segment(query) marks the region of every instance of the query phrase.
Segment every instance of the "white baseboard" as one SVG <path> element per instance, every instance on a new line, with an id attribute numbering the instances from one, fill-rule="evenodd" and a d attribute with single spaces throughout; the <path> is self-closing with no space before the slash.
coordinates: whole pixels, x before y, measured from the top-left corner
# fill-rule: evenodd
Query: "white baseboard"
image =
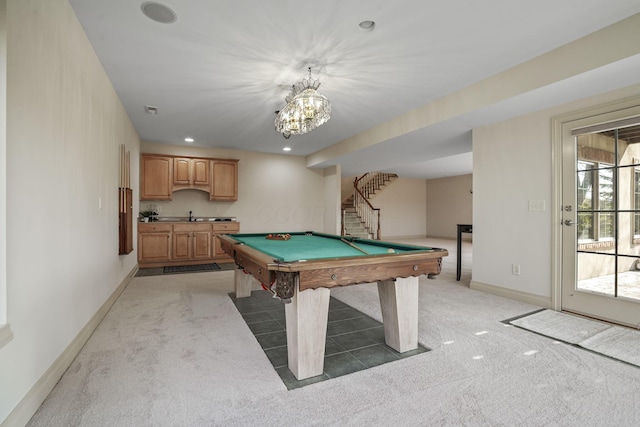
<path id="1" fill-rule="evenodd" d="M 545 308 L 551 308 L 551 297 L 545 297 L 525 292 L 499 287 L 500 286 L 491 285 L 474 281 L 470 281 L 470 288 L 473 289 L 496 295 Z"/>
<path id="2" fill-rule="evenodd" d="M 27 393 L 25 396 L 2 423 L 0 427 L 22 427 L 26 425 L 52 390 L 73 361 L 79 352 L 115 302 L 138 270 L 137 264 L 111 295 L 54 362 Z"/>
<path id="3" fill-rule="evenodd" d="M 393 236 L 387 236 L 383 234 L 381 240 L 386 241 L 400 240 L 407 239 L 418 239 L 420 238 L 423 239 L 427 237 L 424 235 L 403 235 L 397 236 L 399 235 Z"/>
<path id="4" fill-rule="evenodd" d="M 446 240 L 452 240 L 456 241 L 458 237 L 454 234 L 455 235 L 428 235 L 427 238 L 439 239 Z M 461 240 L 467 242 L 472 242 L 472 235 L 469 233 L 463 233 L 461 236 Z"/>

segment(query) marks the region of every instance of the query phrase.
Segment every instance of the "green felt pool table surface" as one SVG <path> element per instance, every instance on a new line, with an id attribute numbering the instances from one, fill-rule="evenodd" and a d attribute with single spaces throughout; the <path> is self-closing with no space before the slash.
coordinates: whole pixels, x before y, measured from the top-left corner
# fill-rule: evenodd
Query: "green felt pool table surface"
<path id="1" fill-rule="evenodd" d="M 302 260 L 314 260 L 336 258 L 355 257 L 413 252 L 426 252 L 433 251 L 433 248 L 422 247 L 388 242 L 351 238 L 344 238 L 359 248 L 363 250 L 362 251 L 344 242 L 340 236 L 318 233 L 309 234 L 302 232 L 298 233 L 277 233 L 290 235 L 290 240 L 275 240 L 267 239 L 267 233 L 251 234 L 232 234 L 233 239 L 270 256 L 280 262 L 292 262 Z"/>

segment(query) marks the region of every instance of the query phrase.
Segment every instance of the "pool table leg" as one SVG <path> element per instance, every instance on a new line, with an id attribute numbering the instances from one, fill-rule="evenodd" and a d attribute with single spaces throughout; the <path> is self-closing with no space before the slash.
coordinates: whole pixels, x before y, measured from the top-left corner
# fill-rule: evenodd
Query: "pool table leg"
<path id="1" fill-rule="evenodd" d="M 323 374 L 326 335 L 327 331 L 328 311 L 330 295 L 330 288 L 307 289 L 300 293 L 298 275 L 296 275 L 295 292 L 291 302 L 285 305 L 285 312 L 287 329 L 288 363 L 289 368 L 296 378 L 300 380 Z"/>
<path id="2" fill-rule="evenodd" d="M 410 277 L 406 278 L 398 278 L 394 280 L 382 281 L 378 281 L 378 290 L 381 306 L 386 344 L 400 353 L 416 349 L 418 346 L 418 277 Z"/>
<path id="3" fill-rule="evenodd" d="M 234 289 L 236 298 L 250 297 L 252 289 L 261 289 L 261 285 L 257 279 L 255 279 L 253 275 L 245 272 L 241 269 L 236 268 L 234 271 Z"/>

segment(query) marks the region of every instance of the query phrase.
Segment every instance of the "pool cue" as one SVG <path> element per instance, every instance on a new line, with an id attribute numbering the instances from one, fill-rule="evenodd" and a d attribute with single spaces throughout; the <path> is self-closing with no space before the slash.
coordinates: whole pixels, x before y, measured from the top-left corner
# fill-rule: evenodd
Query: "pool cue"
<path id="1" fill-rule="evenodd" d="M 369 255 L 369 253 L 356 245 L 354 243 L 350 242 L 343 238 L 341 238 L 341 241 L 362 252 L 365 254 Z"/>

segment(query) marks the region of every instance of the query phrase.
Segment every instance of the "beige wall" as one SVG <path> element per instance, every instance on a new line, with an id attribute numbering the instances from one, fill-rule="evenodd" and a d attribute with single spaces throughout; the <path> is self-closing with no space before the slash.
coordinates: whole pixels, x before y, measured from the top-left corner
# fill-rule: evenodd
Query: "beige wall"
<path id="1" fill-rule="evenodd" d="M 456 223 L 472 223 L 472 195 L 470 191 L 472 187 L 472 174 L 454 177 L 426 180 L 400 177 L 371 200 L 374 207 L 381 208 L 382 238 L 431 237 L 456 238 Z M 353 191 L 353 182 L 356 177 L 342 177 L 341 199 L 345 200 Z M 470 235 L 463 235 L 466 240 L 470 239 Z"/>
<path id="2" fill-rule="evenodd" d="M 427 180 L 426 185 L 427 200 L 426 215 L 427 236 L 436 237 L 457 239 L 457 224 L 472 224 L 473 199 L 472 190 L 473 185 L 472 174 L 459 176 Z M 471 240 L 471 234 L 463 234 L 464 240 Z"/>
<path id="3" fill-rule="evenodd" d="M 356 177 L 352 176 L 348 176 L 350 177 L 342 177 L 341 180 L 341 202 L 344 202 L 349 196 L 353 194 L 354 190 L 353 189 L 353 184 Z"/>
<path id="4" fill-rule="evenodd" d="M 382 239 L 410 237 L 426 237 L 426 180 L 399 177 L 371 200 L 374 207 L 381 209 L 381 231 Z"/>
<path id="5" fill-rule="evenodd" d="M 7 226 L 6 243 L 7 315 L 14 338 L 0 348 L 0 423 L 16 408 L 15 420 L 35 409 L 56 378 L 43 376 L 136 265 L 136 252 L 126 256 L 118 256 L 118 156 L 119 144 L 125 144 L 136 159 L 139 151 L 138 137 L 92 48 L 67 1 L 33 0 L 9 0 L 7 4 L 7 143 L 6 194 Z M 132 170 L 132 186 L 137 196 L 138 168 L 135 163 Z"/>
<path id="6" fill-rule="evenodd" d="M 329 167 L 324 170 L 325 183 L 324 200 L 325 211 L 324 220 L 324 232 L 339 235 L 341 234 L 341 167 L 338 165 L 333 167 Z"/>
<path id="7" fill-rule="evenodd" d="M 307 169 L 304 157 L 199 147 L 189 147 L 143 142 L 141 152 L 150 153 L 239 159 L 238 168 L 238 202 L 210 202 L 208 193 L 195 190 L 182 190 L 174 193 L 171 201 L 157 202 L 140 202 L 142 210 L 151 203 L 158 205 L 161 209 L 161 215 L 170 216 L 188 216 L 190 209 L 194 216 L 235 216 L 241 224 L 241 232 L 287 232 L 311 230 L 332 232 L 332 228 L 325 224 L 325 217 L 335 219 L 334 207 L 326 209 L 325 179 L 331 180 L 332 172 L 327 172 L 327 179 L 323 169 Z"/>
<path id="8" fill-rule="evenodd" d="M 6 25 L 6 0 L 0 0 L 0 349 L 4 342 L 10 338 L 11 334 L 9 327 L 7 326 L 6 297 L 7 293 L 6 284 L 6 175 L 6 115 L 7 111 L 6 88 L 6 57 L 7 53 L 6 48 L 6 34 L 7 30 Z"/>
<path id="9" fill-rule="evenodd" d="M 549 303 L 551 298 L 552 200 L 552 164 L 551 123 L 552 117 L 620 100 L 640 93 L 640 84 L 626 88 L 475 129 L 473 133 L 473 167 L 474 193 L 473 218 L 478 227 L 474 227 L 472 286 L 480 288 L 484 285 L 527 294 L 540 298 L 540 303 Z M 529 200 L 545 201 L 545 211 L 530 211 L 527 204 Z M 517 276 L 512 274 L 512 264 L 521 265 L 521 274 Z"/>

